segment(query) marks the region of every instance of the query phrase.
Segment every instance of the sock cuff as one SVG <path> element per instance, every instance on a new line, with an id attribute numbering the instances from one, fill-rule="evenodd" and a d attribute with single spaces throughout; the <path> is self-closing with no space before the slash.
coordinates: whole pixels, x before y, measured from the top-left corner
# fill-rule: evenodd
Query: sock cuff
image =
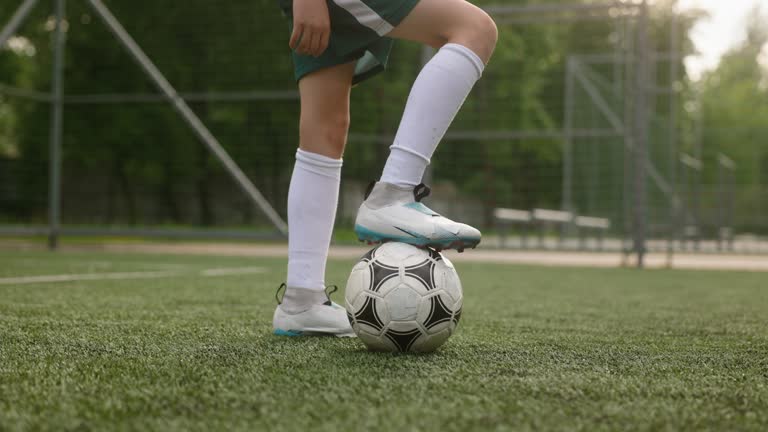
<path id="1" fill-rule="evenodd" d="M 301 149 L 297 149 L 296 155 L 296 159 L 302 162 L 312 165 L 320 167 L 329 168 L 341 168 L 343 164 L 343 159 L 335 159 L 315 153 L 309 152 Z"/>
<path id="2" fill-rule="evenodd" d="M 394 143 L 394 144 L 390 146 L 390 151 L 401 151 L 407 153 L 416 157 L 424 161 L 426 164 L 430 164 L 431 162 L 430 158 L 409 147 L 399 145 L 398 143 Z"/>
<path id="3" fill-rule="evenodd" d="M 341 175 L 341 170 L 343 163 L 343 159 L 335 159 L 318 154 L 298 149 L 296 153 L 296 167 L 322 176 L 335 179 L 339 179 Z"/>
<path id="4" fill-rule="evenodd" d="M 485 65 L 481 58 L 473 51 L 467 47 L 459 44 L 453 43 L 447 43 L 438 51 L 444 51 L 457 53 L 469 61 L 474 67 L 477 73 L 477 79 L 479 80 L 484 70 Z"/>

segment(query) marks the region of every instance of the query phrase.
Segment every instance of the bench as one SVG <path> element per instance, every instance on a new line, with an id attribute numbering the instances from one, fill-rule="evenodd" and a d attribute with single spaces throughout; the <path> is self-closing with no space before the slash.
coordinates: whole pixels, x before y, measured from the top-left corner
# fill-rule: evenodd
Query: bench
<path id="1" fill-rule="evenodd" d="M 544 239 L 545 232 L 548 227 L 559 226 L 558 233 L 558 245 L 561 249 L 564 244 L 565 233 L 568 225 L 572 223 L 574 216 L 571 212 L 555 210 L 539 209 L 534 209 L 532 213 L 533 217 L 533 222 L 539 227 L 539 248 L 545 248 Z"/>
<path id="2" fill-rule="evenodd" d="M 578 230 L 579 240 L 579 248 L 585 250 L 587 246 L 587 233 L 592 232 L 597 233 L 597 249 L 603 249 L 604 235 L 611 227 L 610 219 L 575 215 L 566 211 L 542 209 L 535 209 L 531 211 L 502 208 L 494 209 L 494 215 L 500 237 L 500 247 L 507 247 L 507 231 L 511 225 L 520 225 L 521 233 L 520 247 L 524 249 L 528 247 L 527 233 L 530 227 L 538 227 L 538 248 L 545 249 L 545 234 L 547 229 L 554 226 L 558 227 L 558 246 L 563 249 L 566 232 L 569 226 L 574 226 Z"/>
<path id="3" fill-rule="evenodd" d="M 700 248 L 700 231 L 697 225 L 686 225 L 682 227 L 681 234 L 681 246 L 682 250 L 694 250 L 698 251 Z"/>
<path id="4" fill-rule="evenodd" d="M 579 233 L 579 245 L 580 249 L 587 250 L 586 237 L 585 233 L 589 231 L 596 232 L 597 234 L 597 241 L 596 250 L 603 250 L 604 234 L 610 229 L 611 224 L 609 219 L 583 216 L 577 216 L 574 221 Z"/>
<path id="5" fill-rule="evenodd" d="M 734 230 L 730 227 L 720 227 L 718 230 L 718 236 L 717 247 L 718 251 L 726 250 L 733 251 L 734 249 Z"/>
<path id="6" fill-rule="evenodd" d="M 521 225 L 521 236 L 520 247 L 524 249 L 527 248 L 527 236 L 528 226 L 532 220 L 532 216 L 530 211 L 500 208 L 494 209 L 494 216 L 500 237 L 500 244 L 503 249 L 507 246 L 507 230 L 512 225 Z"/>

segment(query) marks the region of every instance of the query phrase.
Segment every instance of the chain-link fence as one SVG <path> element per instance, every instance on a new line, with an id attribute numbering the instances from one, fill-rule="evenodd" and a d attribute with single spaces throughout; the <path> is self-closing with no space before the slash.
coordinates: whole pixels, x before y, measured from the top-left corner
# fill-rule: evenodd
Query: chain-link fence
<path id="1" fill-rule="evenodd" d="M 58 46 L 55 9 L 47 1 L 34 6 L 0 54 L 0 217 L 4 233 L 49 233 L 52 191 L 60 188 L 60 221 L 63 233 L 249 237 L 275 235 L 275 217 L 284 219 L 287 191 L 298 134 L 298 99 L 287 48 L 287 26 L 273 0 L 176 2 L 68 0 Z M 767 232 L 765 185 L 739 183 L 738 166 L 727 154 L 702 149 L 700 137 L 724 133 L 691 123 L 682 58 L 686 50 L 685 21 L 655 9 L 649 14 L 643 4 L 624 2 L 597 3 L 572 1 L 555 3 L 515 2 L 484 6 L 499 24 L 500 38 L 494 58 L 439 148 L 427 177 L 434 189 L 429 205 L 449 216 L 483 227 L 487 246 L 658 251 L 677 249 L 767 251 L 758 236 Z M 432 51 L 410 43 L 397 43 L 387 73 L 352 90 L 352 127 L 345 157 L 337 239 L 351 238 L 351 224 L 367 181 L 375 179 L 383 166 L 412 81 Z M 56 148 L 55 107 L 56 46 L 62 48 L 62 114 L 60 184 L 50 166 Z M 100 11 L 101 4 L 174 89 L 158 92 L 158 80 Z M 216 154 L 215 143 L 220 143 L 255 189 L 251 191 Z M 10 23 L 27 2 L 0 0 L 0 23 Z M 261 195 L 276 214 L 265 213 L 257 198 Z M 186 102 L 195 115 L 186 117 L 179 101 Z"/>

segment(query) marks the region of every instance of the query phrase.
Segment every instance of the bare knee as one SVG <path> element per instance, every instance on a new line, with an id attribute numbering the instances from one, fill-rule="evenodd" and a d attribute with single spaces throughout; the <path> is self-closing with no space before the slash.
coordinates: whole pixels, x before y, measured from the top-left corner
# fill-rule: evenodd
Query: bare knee
<path id="1" fill-rule="evenodd" d="M 495 48 L 498 38 L 498 29 L 493 19 L 484 11 L 478 8 L 471 16 L 468 16 L 462 27 L 455 32 L 454 38 L 461 42 L 476 53 L 485 63 L 488 63 Z"/>
<path id="2" fill-rule="evenodd" d="M 494 20 L 488 14 L 484 12 L 484 19 L 483 30 L 484 34 L 483 38 L 486 43 L 486 47 L 485 47 L 488 51 L 488 58 L 484 60 L 487 63 L 491 56 L 495 48 L 498 41 L 498 29 L 496 24 Z"/>
<path id="3" fill-rule="evenodd" d="M 438 49 L 447 43 L 456 43 L 467 47 L 477 54 L 483 62 L 487 64 L 495 48 L 498 38 L 498 30 L 495 22 L 486 12 L 472 5 L 472 9 L 464 13 L 459 20 L 447 28 L 435 34 L 426 42 L 433 47 Z"/>
<path id="4" fill-rule="evenodd" d="M 426 44 L 438 49 L 447 43 L 453 43 L 465 46 L 475 52 L 483 62 L 488 63 L 497 41 L 498 32 L 495 22 L 484 10 L 464 0 L 420 0 L 415 9 L 389 35 L 394 38 L 411 40 Z"/>
<path id="5" fill-rule="evenodd" d="M 302 115 L 300 127 L 300 147 L 304 150 L 319 154 L 336 159 L 342 158 L 347 138 L 350 120 L 348 112 L 340 112 L 338 113 L 327 113 L 323 115 L 313 116 Z"/>

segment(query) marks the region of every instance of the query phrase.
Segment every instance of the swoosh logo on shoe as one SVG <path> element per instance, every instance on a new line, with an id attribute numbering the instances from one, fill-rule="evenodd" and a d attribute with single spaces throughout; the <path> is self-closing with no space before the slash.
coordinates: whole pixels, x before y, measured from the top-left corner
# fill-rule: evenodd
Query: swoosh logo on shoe
<path id="1" fill-rule="evenodd" d="M 436 228 L 436 232 L 439 236 L 444 237 L 446 237 L 457 236 L 461 228 L 457 225 L 451 225 L 453 226 L 449 226 L 450 230 L 445 228 L 441 226 L 437 226 Z"/>
<path id="2" fill-rule="evenodd" d="M 427 239 L 427 237 L 417 234 L 413 233 L 409 231 L 396 226 L 394 228 L 415 238 L 420 238 Z"/>

